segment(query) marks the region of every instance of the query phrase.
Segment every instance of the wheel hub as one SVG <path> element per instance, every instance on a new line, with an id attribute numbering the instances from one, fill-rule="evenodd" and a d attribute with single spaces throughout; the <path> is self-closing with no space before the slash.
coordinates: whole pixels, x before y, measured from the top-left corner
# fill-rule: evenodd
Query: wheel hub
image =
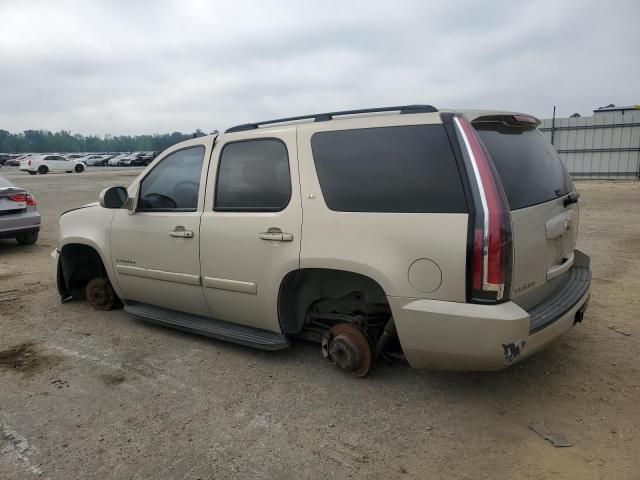
<path id="1" fill-rule="evenodd" d="M 343 336 L 334 339 L 330 344 L 329 351 L 329 357 L 337 366 L 346 371 L 354 371 L 359 365 L 361 359 L 356 346 L 345 337 Z"/>
<path id="2" fill-rule="evenodd" d="M 90 281 L 85 288 L 86 301 L 96 309 L 101 310 L 109 310 L 114 307 L 116 296 L 110 284 L 106 278 L 97 278 Z"/>
<path id="3" fill-rule="evenodd" d="M 365 376 L 370 370 L 372 363 L 372 355 L 371 348 L 367 339 L 363 332 L 357 327 L 351 324 L 337 324 L 323 337 L 322 348 L 323 354 L 327 359 L 346 372 L 350 372 L 353 376 L 360 377 Z"/>

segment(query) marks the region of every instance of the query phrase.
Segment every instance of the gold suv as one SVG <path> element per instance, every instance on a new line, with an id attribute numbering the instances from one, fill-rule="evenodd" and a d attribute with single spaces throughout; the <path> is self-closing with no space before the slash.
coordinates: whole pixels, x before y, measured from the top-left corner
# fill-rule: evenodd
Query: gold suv
<path id="1" fill-rule="evenodd" d="M 127 312 L 153 322 L 262 349 L 285 349 L 293 338 L 317 340 L 327 358 L 352 375 L 365 376 L 378 357 L 405 358 L 412 367 L 473 370 L 501 369 L 534 353 L 581 321 L 589 298 L 591 273 L 588 256 L 575 248 L 579 213 L 577 191 L 555 151 L 536 128 L 540 121 L 527 114 L 493 111 L 439 110 L 426 104 L 307 115 L 240 125 L 219 134 L 200 137 L 172 146 L 156 158 L 129 187 L 111 187 L 102 192 L 98 202 L 61 215 L 57 250 L 53 253 L 58 288 L 62 299 L 85 299 L 96 308 L 108 310 L 121 302 Z"/>

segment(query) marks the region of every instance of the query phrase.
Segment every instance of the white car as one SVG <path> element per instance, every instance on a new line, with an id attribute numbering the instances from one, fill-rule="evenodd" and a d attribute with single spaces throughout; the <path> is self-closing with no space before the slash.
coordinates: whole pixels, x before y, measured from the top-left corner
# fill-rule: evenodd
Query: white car
<path id="1" fill-rule="evenodd" d="M 110 159 L 107 164 L 109 166 L 119 166 L 123 160 L 133 158 L 131 154 L 121 154 Z"/>
<path id="2" fill-rule="evenodd" d="M 44 154 L 42 155 L 37 155 L 21 161 L 20 167 L 20 171 L 25 171 L 33 175 L 37 173 L 44 174 L 51 172 L 65 172 L 69 173 L 73 172 L 80 173 L 86 169 L 86 164 L 84 160 L 80 159 L 69 159 L 59 155 L 52 155 Z"/>
<path id="3" fill-rule="evenodd" d="M 87 166 L 105 165 L 106 163 L 111 157 L 110 155 L 89 155 L 83 159 Z"/>

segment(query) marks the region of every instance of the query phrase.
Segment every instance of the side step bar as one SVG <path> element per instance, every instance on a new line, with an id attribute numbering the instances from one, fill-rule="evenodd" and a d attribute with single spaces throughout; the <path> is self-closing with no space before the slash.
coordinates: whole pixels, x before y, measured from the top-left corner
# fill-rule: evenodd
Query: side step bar
<path id="1" fill-rule="evenodd" d="M 282 334 L 257 328 L 199 316 L 135 302 L 127 302 L 124 308 L 126 312 L 147 321 L 166 326 L 205 336 L 265 350 L 277 350 L 289 347 L 289 342 L 286 336 Z"/>

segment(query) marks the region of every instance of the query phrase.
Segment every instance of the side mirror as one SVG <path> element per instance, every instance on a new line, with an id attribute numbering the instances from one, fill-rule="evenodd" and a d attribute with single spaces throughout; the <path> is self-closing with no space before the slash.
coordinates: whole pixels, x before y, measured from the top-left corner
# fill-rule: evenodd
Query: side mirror
<path id="1" fill-rule="evenodd" d="M 109 187 L 105 189 L 100 193 L 99 198 L 99 203 L 101 207 L 111 209 L 118 209 L 122 208 L 126 201 L 128 197 L 128 193 L 126 188 L 121 186 L 116 186 L 114 187 Z"/>

